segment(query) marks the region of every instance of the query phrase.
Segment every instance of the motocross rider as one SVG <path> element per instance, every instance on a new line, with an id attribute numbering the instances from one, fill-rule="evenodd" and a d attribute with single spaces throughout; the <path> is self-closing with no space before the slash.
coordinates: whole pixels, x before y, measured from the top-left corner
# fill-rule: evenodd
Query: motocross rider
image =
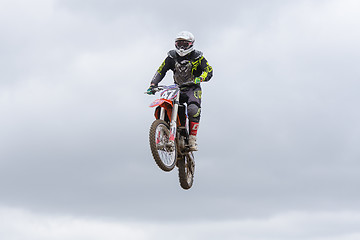
<path id="1" fill-rule="evenodd" d="M 180 95 L 180 103 L 187 103 L 187 109 L 188 113 L 190 133 L 189 139 L 190 151 L 198 151 L 196 139 L 197 132 L 199 127 L 201 108 L 201 97 L 202 93 L 200 83 L 209 81 L 213 75 L 213 70 L 204 57 L 202 52 L 194 49 L 194 45 L 195 39 L 193 34 L 187 31 L 182 31 L 177 36 L 175 40 L 175 50 L 170 50 L 168 53 L 166 58 L 155 74 L 147 91 L 149 95 L 154 94 L 154 89 L 165 76 L 167 71 L 171 69 L 173 73 L 174 82 L 179 85 L 187 83 L 187 87 L 181 88 Z"/>

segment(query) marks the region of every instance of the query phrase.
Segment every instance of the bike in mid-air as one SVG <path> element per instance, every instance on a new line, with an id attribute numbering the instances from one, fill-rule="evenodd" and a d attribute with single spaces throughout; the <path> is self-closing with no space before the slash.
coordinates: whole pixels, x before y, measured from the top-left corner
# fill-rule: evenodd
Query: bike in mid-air
<path id="1" fill-rule="evenodd" d="M 150 148 L 154 159 L 159 168 L 167 172 L 173 170 L 176 165 L 179 171 L 179 178 L 180 184 L 183 189 L 189 189 L 192 187 L 195 168 L 194 154 L 189 147 L 189 122 L 187 116 L 187 110 L 186 105 L 179 102 L 180 96 L 180 88 L 186 87 L 186 84 L 180 85 L 176 85 L 164 86 L 158 86 L 152 89 L 155 93 L 160 91 L 160 98 L 151 103 L 150 107 L 155 108 L 155 116 L 156 120 L 151 124 L 149 135 Z"/>

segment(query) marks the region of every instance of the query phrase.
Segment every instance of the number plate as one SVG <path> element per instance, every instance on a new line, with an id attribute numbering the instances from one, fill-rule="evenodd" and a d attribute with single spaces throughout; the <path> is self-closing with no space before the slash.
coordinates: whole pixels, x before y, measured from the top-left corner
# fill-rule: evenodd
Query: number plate
<path id="1" fill-rule="evenodd" d="M 171 100 L 175 98 L 177 95 L 179 91 L 179 89 L 168 89 L 164 91 L 163 91 L 160 96 L 160 98 L 165 99 Z"/>

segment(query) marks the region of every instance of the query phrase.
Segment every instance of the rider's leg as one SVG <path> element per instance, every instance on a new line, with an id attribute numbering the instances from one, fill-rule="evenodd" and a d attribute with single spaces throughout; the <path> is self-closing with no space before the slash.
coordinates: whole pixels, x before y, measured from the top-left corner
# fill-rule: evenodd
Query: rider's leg
<path id="1" fill-rule="evenodd" d="M 188 106 L 188 114 L 190 125 L 190 135 L 194 135 L 195 136 L 197 135 L 197 131 L 199 127 L 200 117 L 201 109 L 197 104 L 191 103 Z"/>
<path id="2" fill-rule="evenodd" d="M 188 115 L 190 124 L 189 129 L 190 127 L 190 133 L 189 140 L 190 150 L 195 151 L 197 151 L 197 144 L 196 140 L 197 133 L 199 126 L 201 110 L 201 89 L 202 88 L 198 87 L 194 89 L 192 90 L 194 91 L 189 91 L 188 108 Z"/>
<path id="3" fill-rule="evenodd" d="M 199 126 L 200 116 L 201 108 L 196 105 L 197 104 L 191 103 L 188 106 L 189 126 L 190 133 L 189 138 L 190 151 L 196 151 L 198 150 L 197 143 L 197 134 Z"/>

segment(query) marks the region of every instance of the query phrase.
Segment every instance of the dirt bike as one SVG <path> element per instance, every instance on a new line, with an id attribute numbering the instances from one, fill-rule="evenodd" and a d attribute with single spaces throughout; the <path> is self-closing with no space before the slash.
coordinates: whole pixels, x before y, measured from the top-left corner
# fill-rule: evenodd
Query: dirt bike
<path id="1" fill-rule="evenodd" d="M 150 148 L 154 159 L 159 168 L 168 172 L 174 169 L 175 165 L 178 167 L 180 184 L 183 189 L 190 189 L 193 183 L 195 167 L 194 155 L 192 151 L 190 151 L 188 139 L 189 139 L 189 122 L 187 116 L 187 112 L 186 105 L 180 103 L 180 88 L 188 86 L 183 84 L 183 85 L 158 86 L 153 88 L 153 92 L 160 92 L 160 98 L 153 101 L 149 106 L 155 108 L 155 116 L 156 120 L 151 124 L 149 135 Z"/>

